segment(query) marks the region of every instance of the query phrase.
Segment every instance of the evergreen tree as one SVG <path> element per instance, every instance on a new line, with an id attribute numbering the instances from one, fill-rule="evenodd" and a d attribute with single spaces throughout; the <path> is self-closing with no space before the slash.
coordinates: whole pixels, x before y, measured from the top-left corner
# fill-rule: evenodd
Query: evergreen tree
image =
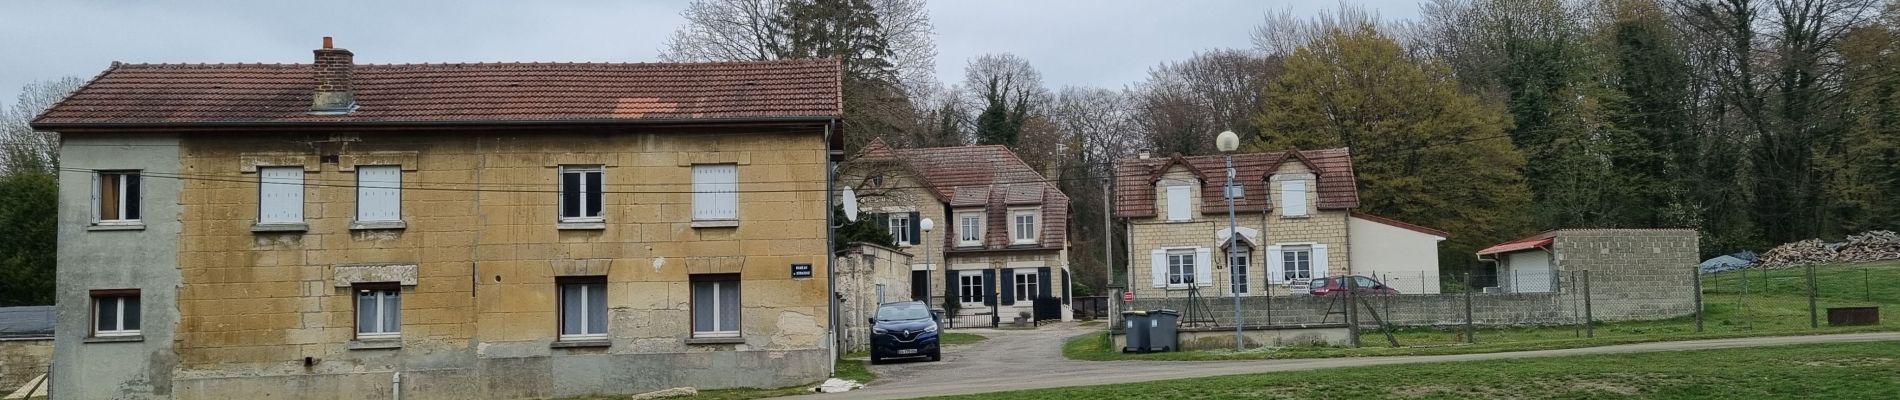
<path id="1" fill-rule="evenodd" d="M 57 223 L 57 186 L 55 173 L 40 170 L 22 169 L 0 175 L 0 306 L 49 305 L 54 303 Z"/>
<path id="2" fill-rule="evenodd" d="M 1263 111 L 1256 117 L 1264 138 L 1250 143 L 1252 151 L 1273 151 L 1295 146 L 1306 149 L 1352 147 L 1363 210 L 1453 232 L 1440 264 L 1447 267 L 1470 266 L 1472 251 L 1520 233 L 1523 209 L 1529 204 L 1529 194 L 1521 172 L 1526 160 L 1503 135 L 1506 117 L 1459 90 L 1447 67 L 1439 63 L 1414 64 L 1395 41 L 1367 26 L 1325 34 L 1293 53 L 1285 62 L 1283 74 L 1266 86 Z"/>

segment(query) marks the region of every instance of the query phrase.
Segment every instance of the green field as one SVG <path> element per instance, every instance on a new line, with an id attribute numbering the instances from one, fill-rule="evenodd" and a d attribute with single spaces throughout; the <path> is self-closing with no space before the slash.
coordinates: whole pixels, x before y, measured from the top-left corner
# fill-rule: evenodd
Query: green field
<path id="1" fill-rule="evenodd" d="M 1190 398 L 1195 399 L 1263 398 L 1388 399 L 1581 399 L 1614 398 L 1676 399 L 1899 399 L 1900 393 L 1900 342 L 1861 343 L 1563 357 L 1377 366 L 1024 391 L 952 397 L 958 399 Z"/>
<path id="2" fill-rule="evenodd" d="M 1362 331 L 1362 348 L 1314 347 L 1257 348 L 1242 352 L 1218 350 L 1141 354 L 1124 354 L 1111 350 L 1100 335 L 1078 339 L 1065 345 L 1064 354 L 1071 358 L 1089 360 L 1147 359 L 1152 360 L 1214 360 L 1456 354 L 1567 348 L 1642 342 L 1757 336 L 1821 334 L 1900 329 L 1900 261 L 1815 267 L 1819 329 L 1810 327 L 1805 269 L 1734 271 L 1702 275 L 1705 310 L 1703 331 L 1697 333 L 1693 316 L 1665 320 L 1600 323 L 1595 326 L 1594 337 L 1586 337 L 1581 325 L 1498 328 L 1482 328 L 1475 331 L 1476 344 L 1463 344 L 1461 328 L 1400 328 L 1393 332 L 1401 347 L 1390 348 L 1383 332 L 1372 328 Z M 1826 308 L 1831 307 L 1880 305 L 1883 326 L 1835 327 L 1826 325 Z"/>

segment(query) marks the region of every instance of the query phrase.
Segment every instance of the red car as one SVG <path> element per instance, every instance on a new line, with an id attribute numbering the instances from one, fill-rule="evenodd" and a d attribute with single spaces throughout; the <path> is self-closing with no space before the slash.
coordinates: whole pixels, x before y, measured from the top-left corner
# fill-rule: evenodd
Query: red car
<path id="1" fill-rule="evenodd" d="M 1309 293 L 1316 296 L 1325 296 L 1343 293 L 1345 289 L 1345 277 L 1325 277 L 1312 279 L 1309 284 Z M 1350 276 L 1356 280 L 1354 284 L 1359 295 L 1398 295 L 1398 291 L 1387 286 L 1376 280 L 1362 276 Z"/>

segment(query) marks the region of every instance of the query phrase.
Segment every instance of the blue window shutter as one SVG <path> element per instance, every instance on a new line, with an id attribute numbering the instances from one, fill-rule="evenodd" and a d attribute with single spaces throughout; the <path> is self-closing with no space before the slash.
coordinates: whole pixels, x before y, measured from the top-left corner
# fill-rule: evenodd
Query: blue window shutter
<path id="1" fill-rule="evenodd" d="M 909 219 L 909 231 L 908 236 L 910 239 L 909 244 L 916 245 L 921 243 L 920 229 L 921 221 L 919 212 L 910 212 L 908 217 Z"/>
<path id="2" fill-rule="evenodd" d="M 1048 267 L 1040 267 L 1038 270 L 1038 277 L 1039 281 L 1038 286 L 1040 298 L 1050 298 L 1052 291 L 1051 280 L 1051 269 Z"/>
<path id="3" fill-rule="evenodd" d="M 984 291 L 984 305 L 989 306 L 996 305 L 996 291 L 994 290 L 996 281 L 995 270 L 991 269 L 983 269 Z"/>
<path id="4" fill-rule="evenodd" d="M 1015 305 L 1015 296 L 1014 292 L 1015 286 L 1014 269 L 1006 268 L 1001 271 L 1004 282 L 1002 288 L 1002 305 Z"/>

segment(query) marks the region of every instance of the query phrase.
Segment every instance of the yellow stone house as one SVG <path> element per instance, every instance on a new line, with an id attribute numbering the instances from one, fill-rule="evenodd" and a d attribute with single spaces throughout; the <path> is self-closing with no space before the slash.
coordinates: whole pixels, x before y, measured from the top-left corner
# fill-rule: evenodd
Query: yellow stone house
<path id="1" fill-rule="evenodd" d="M 596 63 L 362 64 L 326 39 L 313 64 L 120 64 L 114 66 L 34 121 L 34 127 L 63 135 L 54 395 L 58 398 L 388 398 L 423 399 L 518 398 L 635 393 L 674 387 L 782 387 L 828 377 L 833 356 L 828 272 L 828 170 L 840 146 L 840 64 L 835 60 L 704 63 Z"/>
<path id="2" fill-rule="evenodd" d="M 1071 320 L 1067 227 L 1069 199 L 1057 187 L 1006 147 L 997 145 L 920 148 L 895 148 L 875 139 L 840 169 L 840 183 L 856 187 L 862 210 L 888 229 L 897 245 L 911 255 L 908 298 L 927 301 L 934 308 L 955 310 L 948 316 L 953 327 L 986 326 L 1024 321 Z M 926 218 L 933 223 L 933 229 L 921 229 Z"/>
<path id="3" fill-rule="evenodd" d="M 1350 275 L 1379 278 L 1379 285 L 1407 294 L 1438 294 L 1437 246 L 1449 236 L 1446 232 L 1354 211 L 1359 201 L 1349 148 L 1233 154 L 1235 192 L 1227 192 L 1226 160 L 1221 155 L 1152 157 L 1146 154 L 1116 163 L 1114 217 L 1126 223 L 1129 268 L 1127 286 L 1137 299 L 1183 298 L 1194 292 L 1206 297 L 1303 295 L 1314 278 Z M 1225 195 L 1232 197 L 1236 216 L 1230 223 Z"/>

